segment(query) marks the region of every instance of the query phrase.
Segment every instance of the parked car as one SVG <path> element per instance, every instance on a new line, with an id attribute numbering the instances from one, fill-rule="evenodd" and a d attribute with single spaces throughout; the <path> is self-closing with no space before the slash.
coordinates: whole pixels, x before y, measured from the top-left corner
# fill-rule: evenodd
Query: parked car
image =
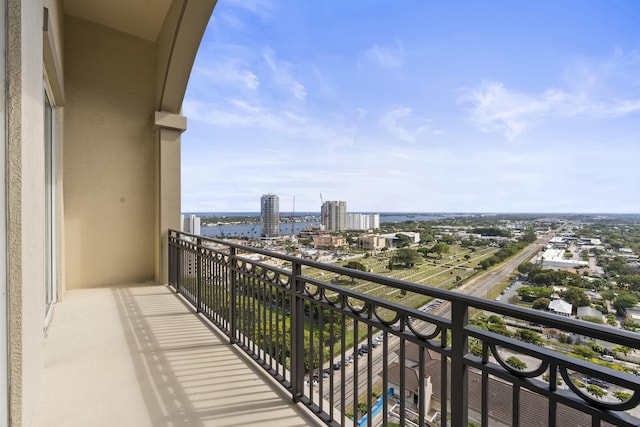
<path id="1" fill-rule="evenodd" d="M 604 389 L 608 389 L 609 387 L 608 383 L 604 381 L 594 378 L 588 378 L 587 381 L 588 384 L 592 384 Z"/>

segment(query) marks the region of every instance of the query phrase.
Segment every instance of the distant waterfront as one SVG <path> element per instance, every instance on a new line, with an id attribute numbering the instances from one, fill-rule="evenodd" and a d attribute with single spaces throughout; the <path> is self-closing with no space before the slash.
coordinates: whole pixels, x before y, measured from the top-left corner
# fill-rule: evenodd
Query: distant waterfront
<path id="1" fill-rule="evenodd" d="M 206 237 L 238 237 L 257 238 L 261 235 L 260 212 L 185 212 L 184 216 L 194 214 L 202 218 L 210 218 L 219 219 L 220 225 L 207 225 L 205 221 L 201 228 L 201 234 Z M 380 222 L 399 222 L 411 220 L 420 221 L 434 221 L 452 217 L 471 216 L 475 214 L 448 213 L 380 213 Z M 321 225 L 320 212 L 295 212 L 294 234 L 298 234 L 307 227 L 317 226 Z M 281 217 L 283 221 L 280 225 L 280 234 L 284 236 L 291 234 L 290 212 L 281 212 Z M 234 217 L 255 217 L 255 222 L 251 223 L 235 224 L 225 224 L 225 219 Z M 357 212 L 360 213 L 370 213 L 368 212 Z"/>

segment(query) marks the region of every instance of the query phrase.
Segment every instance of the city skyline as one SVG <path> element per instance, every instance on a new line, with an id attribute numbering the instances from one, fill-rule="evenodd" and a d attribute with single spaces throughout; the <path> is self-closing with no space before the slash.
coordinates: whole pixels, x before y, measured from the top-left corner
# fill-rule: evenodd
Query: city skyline
<path id="1" fill-rule="evenodd" d="M 635 2 L 543 1 L 530 4 L 503 2 L 444 4 L 409 2 L 390 8 L 374 2 L 314 3 L 219 0 L 197 56 L 183 108 L 189 124 L 182 141 L 182 212 L 255 212 L 257 196 L 272 192 L 280 195 L 282 211 L 294 210 L 316 212 L 321 205 L 320 192 L 328 200 L 348 200 L 351 212 L 521 212 L 640 213 L 638 159 L 640 155 L 640 46 L 640 4 Z"/>

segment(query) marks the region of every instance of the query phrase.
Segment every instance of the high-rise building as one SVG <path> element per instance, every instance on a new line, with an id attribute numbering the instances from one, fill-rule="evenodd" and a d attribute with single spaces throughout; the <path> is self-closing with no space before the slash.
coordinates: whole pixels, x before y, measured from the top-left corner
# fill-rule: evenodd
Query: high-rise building
<path id="1" fill-rule="evenodd" d="M 346 212 L 346 201 L 325 201 L 321 208 L 321 213 L 322 223 L 326 231 L 341 231 L 347 229 Z"/>
<path id="2" fill-rule="evenodd" d="M 188 217 L 181 215 L 182 231 L 186 233 L 197 235 L 201 234 L 201 218 L 193 214 Z"/>
<path id="3" fill-rule="evenodd" d="M 266 194 L 261 197 L 261 215 L 262 237 L 270 238 L 279 237 L 280 233 L 279 203 L 279 199 L 277 195 L 273 194 Z"/>
<path id="4" fill-rule="evenodd" d="M 364 214 L 357 213 L 353 214 L 347 214 L 347 230 L 370 230 L 380 228 L 380 214 L 377 213 L 373 214 Z"/>

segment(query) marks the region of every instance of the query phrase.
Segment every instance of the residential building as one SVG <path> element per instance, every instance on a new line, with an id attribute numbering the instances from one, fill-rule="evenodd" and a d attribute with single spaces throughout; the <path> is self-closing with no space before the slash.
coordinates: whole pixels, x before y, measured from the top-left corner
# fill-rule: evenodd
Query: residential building
<path id="1" fill-rule="evenodd" d="M 513 385 L 489 375 L 486 386 L 490 396 L 488 404 L 489 411 L 487 418 L 489 425 L 499 427 L 506 427 L 512 425 L 513 413 Z M 422 399 L 429 404 L 426 408 L 426 414 L 433 413 L 434 408 L 438 408 L 442 400 L 442 391 L 441 354 L 430 350 L 423 350 L 423 367 L 425 378 L 425 383 L 424 393 L 431 393 Z M 544 427 L 548 425 L 544 416 L 540 416 L 539 409 L 547 406 L 545 399 L 538 394 L 522 388 L 522 393 L 519 398 L 519 418 L 522 426 L 533 427 Z M 419 364 L 421 348 L 412 343 L 408 343 L 405 350 L 405 366 L 407 370 L 405 381 L 410 388 L 412 402 L 418 402 L 420 398 L 419 379 Z M 475 370 L 469 370 L 468 378 L 469 418 L 477 422 L 482 419 L 482 409 L 483 381 L 482 374 Z M 556 425 L 560 427 L 570 427 L 580 425 L 589 425 L 590 420 L 588 416 L 567 406 L 561 405 L 558 409 Z M 451 379 L 448 372 L 447 381 Z M 409 370 L 415 372 L 410 375 Z"/>
<path id="2" fill-rule="evenodd" d="M 602 320 L 603 320 L 603 313 L 596 309 L 592 307 L 588 306 L 583 306 L 585 307 L 577 307 L 577 311 L 576 318 L 580 319 L 591 318 L 596 318 Z"/>
<path id="3" fill-rule="evenodd" d="M 321 213 L 322 223 L 326 231 L 342 231 L 347 229 L 346 201 L 325 201 L 321 208 Z"/>
<path id="4" fill-rule="evenodd" d="M 354 214 L 347 214 L 347 222 L 346 229 L 351 230 L 372 230 L 380 228 L 380 216 L 378 213 L 372 214 L 352 213 Z"/>
<path id="5" fill-rule="evenodd" d="M 278 196 L 274 194 L 266 194 L 261 197 L 261 215 L 262 237 L 267 238 L 274 238 L 280 236 L 279 199 Z"/>
<path id="6" fill-rule="evenodd" d="M 201 235 L 201 218 L 193 214 L 188 217 L 181 215 L 182 225 L 182 231 L 192 234 L 197 235 Z"/>
<path id="7" fill-rule="evenodd" d="M 548 310 L 551 312 L 562 316 L 569 317 L 571 316 L 572 312 L 573 305 L 561 299 L 554 299 L 549 303 Z"/>

